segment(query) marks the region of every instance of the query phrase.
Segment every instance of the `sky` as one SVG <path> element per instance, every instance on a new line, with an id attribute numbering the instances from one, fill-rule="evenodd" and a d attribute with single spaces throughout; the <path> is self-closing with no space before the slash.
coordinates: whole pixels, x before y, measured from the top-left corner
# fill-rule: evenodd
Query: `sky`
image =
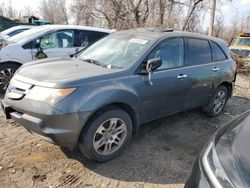
<path id="1" fill-rule="evenodd" d="M 244 13 L 250 12 L 250 0 L 234 0 L 234 1 L 233 5 L 229 3 L 225 4 L 222 5 L 222 13 L 224 16 L 225 20 L 227 24 L 231 22 L 230 21 L 237 12 L 238 12 L 240 16 L 241 13 L 245 14 Z M 20 10 L 24 7 L 26 6 L 30 6 L 34 11 L 38 13 L 39 12 L 39 8 L 41 1 L 42 0 L 11 0 L 15 9 Z M 8 3 L 9 0 L 0 0 L 0 2 L 6 1 L 4 2 L 7 3 Z M 73 0 L 68 0 L 69 2 Z M 221 14 L 219 13 L 217 12 L 217 14 Z"/>

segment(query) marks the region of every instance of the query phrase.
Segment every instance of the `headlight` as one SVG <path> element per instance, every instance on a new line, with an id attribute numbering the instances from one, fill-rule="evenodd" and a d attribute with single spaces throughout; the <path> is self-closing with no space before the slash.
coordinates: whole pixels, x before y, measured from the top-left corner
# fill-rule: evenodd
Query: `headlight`
<path id="1" fill-rule="evenodd" d="M 234 188 L 233 184 L 230 181 L 221 164 L 217 154 L 214 148 L 214 144 L 215 143 L 211 142 L 204 153 L 203 157 L 202 158 L 202 164 L 207 175 L 210 181 L 213 185 L 216 188 Z"/>
<path id="2" fill-rule="evenodd" d="M 50 88 L 35 86 L 29 91 L 25 97 L 25 98 L 35 100 L 42 101 L 47 103 L 51 105 L 52 105 L 58 102 L 64 98 L 65 97 L 72 93 L 76 88 L 70 88 L 60 89 Z"/>

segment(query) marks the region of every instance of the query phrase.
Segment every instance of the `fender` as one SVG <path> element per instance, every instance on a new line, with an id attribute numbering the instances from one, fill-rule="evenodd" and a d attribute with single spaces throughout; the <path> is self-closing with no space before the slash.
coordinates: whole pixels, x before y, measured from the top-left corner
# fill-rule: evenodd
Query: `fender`
<path id="1" fill-rule="evenodd" d="M 133 84 L 137 86 L 137 87 L 131 87 L 130 79 L 124 79 L 123 82 L 109 81 L 111 82 L 104 81 L 100 88 L 100 83 L 92 83 L 76 89 L 76 91 L 71 94 L 71 97 L 66 97 L 63 101 L 58 103 L 55 107 L 61 110 L 69 113 L 73 113 L 90 112 L 90 116 L 94 114 L 97 111 L 110 104 L 117 103 L 121 103 L 129 106 L 133 110 L 137 117 L 139 117 L 140 111 L 140 99 L 137 90 L 134 88 L 138 88 L 138 86 L 140 79 L 133 79 Z M 130 88 L 125 84 L 130 84 Z"/>

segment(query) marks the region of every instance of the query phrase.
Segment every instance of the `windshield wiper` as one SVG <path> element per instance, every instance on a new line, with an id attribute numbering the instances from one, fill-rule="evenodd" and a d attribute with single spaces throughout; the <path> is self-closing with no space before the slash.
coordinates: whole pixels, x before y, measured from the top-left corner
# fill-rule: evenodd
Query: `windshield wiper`
<path id="1" fill-rule="evenodd" d="M 121 69 L 122 67 L 109 64 L 110 65 L 100 63 L 97 61 L 93 59 L 80 59 L 80 60 L 93 64 L 97 65 L 110 69 L 116 68 L 117 69 Z"/>
<path id="2" fill-rule="evenodd" d="M 104 64 L 102 64 L 97 61 L 93 59 L 80 59 L 83 61 L 93 64 L 101 66 L 107 68 Z"/>

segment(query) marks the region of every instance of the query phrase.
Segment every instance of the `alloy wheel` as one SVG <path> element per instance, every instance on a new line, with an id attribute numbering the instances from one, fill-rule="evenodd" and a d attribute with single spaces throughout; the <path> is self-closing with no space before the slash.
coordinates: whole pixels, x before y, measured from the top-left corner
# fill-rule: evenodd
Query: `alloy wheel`
<path id="1" fill-rule="evenodd" d="M 121 147 L 121 146 L 124 142 L 126 138 L 127 132 L 127 127 L 125 123 L 122 119 L 118 118 L 110 118 L 99 126 L 94 135 L 93 141 L 93 145 L 96 152 L 102 155 L 109 155 L 113 153 Z"/>
<path id="2" fill-rule="evenodd" d="M 8 69 L 3 69 L 0 73 L 0 87 L 4 90 L 6 90 L 8 86 L 10 81 L 12 78 L 16 70 L 11 68 L 6 68 Z"/>
<path id="3" fill-rule="evenodd" d="M 216 113 L 220 113 L 224 107 L 224 106 L 226 102 L 226 95 L 225 91 L 221 90 L 222 91 L 219 91 L 214 101 L 213 106 L 213 111 Z"/>

